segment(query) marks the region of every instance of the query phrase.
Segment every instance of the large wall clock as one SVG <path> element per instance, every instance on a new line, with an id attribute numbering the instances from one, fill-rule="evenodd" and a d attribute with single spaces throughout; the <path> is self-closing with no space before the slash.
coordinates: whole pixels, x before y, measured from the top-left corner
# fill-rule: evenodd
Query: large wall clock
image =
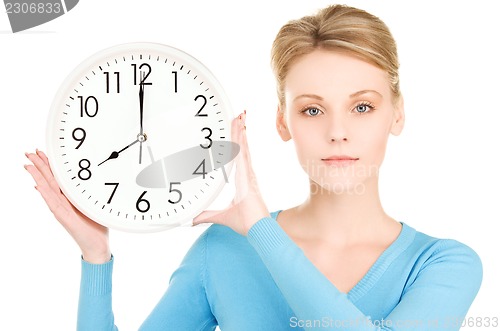
<path id="1" fill-rule="evenodd" d="M 50 111 L 47 128 L 47 151 L 52 171 L 64 194 L 79 210 L 96 222 L 115 229 L 139 232 L 150 232 L 168 229 L 191 221 L 193 217 L 209 206 L 227 182 L 234 158 L 240 147 L 231 141 L 231 123 L 233 116 L 229 102 L 221 86 L 213 75 L 202 63 L 183 51 L 169 46 L 155 43 L 131 43 L 114 46 L 101 51 L 81 63 L 70 73 L 57 92 Z"/>

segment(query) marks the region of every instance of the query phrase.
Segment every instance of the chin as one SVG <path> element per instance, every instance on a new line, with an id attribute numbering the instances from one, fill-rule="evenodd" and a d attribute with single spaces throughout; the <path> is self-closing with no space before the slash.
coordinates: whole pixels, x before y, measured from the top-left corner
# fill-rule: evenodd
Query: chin
<path id="1" fill-rule="evenodd" d="M 316 179 L 310 178 L 311 183 L 310 188 L 311 194 L 333 194 L 340 195 L 344 194 L 353 195 L 363 195 L 366 191 L 366 186 L 364 182 L 359 180 L 359 178 L 354 179 L 353 178 L 342 178 L 330 178 L 327 180 L 323 178 Z"/>

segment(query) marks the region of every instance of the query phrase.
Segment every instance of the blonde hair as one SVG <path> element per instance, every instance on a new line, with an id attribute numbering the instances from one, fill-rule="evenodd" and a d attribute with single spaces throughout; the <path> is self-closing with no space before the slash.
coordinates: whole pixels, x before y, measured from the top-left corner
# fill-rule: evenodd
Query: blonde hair
<path id="1" fill-rule="evenodd" d="M 284 95 L 285 79 L 292 64 L 299 58 L 319 48 L 329 50 L 346 52 L 372 64 L 387 72 L 390 86 L 395 100 L 400 97 L 399 76 L 399 64 L 396 43 L 386 24 L 377 17 L 363 10 L 343 5 L 333 5 L 318 11 L 316 15 L 306 16 L 300 19 L 290 21 L 280 29 L 273 43 L 271 55 L 271 63 L 277 83 L 277 89 L 280 105 L 285 106 Z"/>

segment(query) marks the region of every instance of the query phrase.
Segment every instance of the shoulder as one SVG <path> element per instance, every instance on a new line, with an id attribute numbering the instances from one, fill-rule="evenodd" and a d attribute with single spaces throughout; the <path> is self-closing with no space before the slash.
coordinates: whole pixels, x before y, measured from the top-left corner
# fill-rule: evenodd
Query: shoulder
<path id="1" fill-rule="evenodd" d="M 414 250 L 422 255 L 426 259 L 427 263 L 434 262 L 432 263 L 440 262 L 438 263 L 453 262 L 476 269 L 482 270 L 482 264 L 479 255 L 469 246 L 459 241 L 452 239 L 445 239 L 433 237 L 418 231 L 414 230 L 415 236 L 412 245 Z"/>
<path id="2" fill-rule="evenodd" d="M 457 240 L 436 238 L 410 228 L 415 233 L 412 241 L 405 253 L 411 256 L 415 264 L 416 278 L 425 279 L 444 280 L 449 286 L 456 287 L 464 291 L 469 292 L 470 296 L 475 296 L 482 282 L 483 272 L 482 263 L 478 254 L 469 246 Z"/>

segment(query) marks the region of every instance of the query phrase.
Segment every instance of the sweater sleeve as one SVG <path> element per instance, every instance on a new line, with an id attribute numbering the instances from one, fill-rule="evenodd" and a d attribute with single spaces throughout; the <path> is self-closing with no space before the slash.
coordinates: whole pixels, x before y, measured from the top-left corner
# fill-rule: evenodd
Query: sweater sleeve
<path id="1" fill-rule="evenodd" d="M 112 288 L 112 274 L 114 258 L 112 257 L 109 262 L 102 264 L 92 264 L 81 259 L 82 267 L 79 302 L 78 308 L 77 331 L 113 331 L 118 330 L 114 324 L 114 316 L 112 310 L 111 298 Z"/>
<path id="2" fill-rule="evenodd" d="M 447 248 L 446 242 L 420 270 L 418 276 L 402 295 L 400 302 L 386 317 L 382 323 L 372 321 L 366 316 L 317 269 L 307 258 L 302 251 L 287 235 L 273 218 L 263 218 L 252 227 L 248 233 L 248 240 L 255 249 L 268 269 L 278 287 L 298 319 L 308 321 L 328 319 L 335 322 L 324 328 L 326 330 L 334 329 L 335 325 L 343 325 L 342 329 L 362 331 L 369 330 L 459 330 L 461 322 L 456 320 L 464 317 L 478 290 L 482 279 L 482 267 L 478 256 L 468 247 L 455 242 Z M 406 321 L 421 321 L 410 324 Z"/>
<path id="3" fill-rule="evenodd" d="M 184 258 L 179 268 L 173 273 L 167 290 L 159 302 L 140 328 L 141 331 L 173 330 L 182 331 L 214 331 L 217 323 L 211 312 L 205 293 L 205 269 L 206 233 L 199 237 Z M 78 331 L 117 331 L 118 329 L 114 324 L 114 316 L 112 310 L 112 280 L 113 258 L 107 264 L 90 264 L 82 259 L 82 273 L 78 314 Z"/>

